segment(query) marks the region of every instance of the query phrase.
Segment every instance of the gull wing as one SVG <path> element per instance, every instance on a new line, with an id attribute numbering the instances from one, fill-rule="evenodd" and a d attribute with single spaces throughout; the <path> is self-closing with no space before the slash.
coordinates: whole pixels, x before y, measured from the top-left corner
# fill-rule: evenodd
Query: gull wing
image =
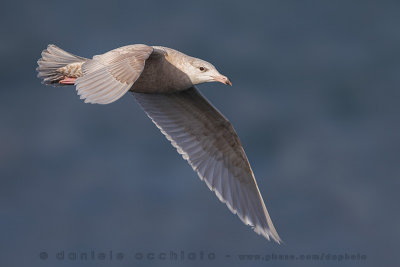
<path id="1" fill-rule="evenodd" d="M 240 141 L 230 122 L 200 94 L 196 88 L 193 87 L 187 90 L 174 93 L 162 94 L 133 93 L 135 98 L 150 118 L 177 150 L 199 176 L 217 196 L 235 214 L 247 225 L 251 225 L 256 233 L 260 234 L 269 240 L 271 238 L 280 244 L 281 240 L 273 225 L 259 190 L 253 173 Z"/>
<path id="2" fill-rule="evenodd" d="M 151 46 L 140 44 L 136 44 L 118 48 L 101 55 L 94 56 L 93 59 L 89 60 L 82 65 L 82 71 L 83 75 L 77 79 L 75 83 L 77 92 L 81 99 L 85 99 L 85 103 L 109 104 L 115 101 L 124 95 L 131 87 L 141 74 L 144 68 L 146 59 L 152 54 L 153 50 Z"/>

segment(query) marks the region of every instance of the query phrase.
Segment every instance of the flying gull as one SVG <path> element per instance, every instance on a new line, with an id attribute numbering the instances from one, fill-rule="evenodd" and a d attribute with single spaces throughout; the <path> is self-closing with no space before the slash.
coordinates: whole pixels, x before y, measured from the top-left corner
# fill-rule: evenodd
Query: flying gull
<path id="1" fill-rule="evenodd" d="M 71 54 L 54 45 L 49 45 L 38 61 L 38 75 L 46 85 L 61 86 L 75 85 L 77 93 L 86 103 L 107 104 L 114 102 L 130 91 L 148 116 L 172 144 L 198 175 L 226 206 L 247 225 L 251 226 L 256 233 L 280 243 L 281 240 L 271 220 L 257 185 L 254 175 L 240 141 L 230 122 L 193 86 L 198 84 L 217 81 L 228 85 L 232 85 L 228 78 L 220 74 L 213 65 L 203 60 L 188 56 L 171 48 L 138 44 L 118 48 L 89 59 Z"/>

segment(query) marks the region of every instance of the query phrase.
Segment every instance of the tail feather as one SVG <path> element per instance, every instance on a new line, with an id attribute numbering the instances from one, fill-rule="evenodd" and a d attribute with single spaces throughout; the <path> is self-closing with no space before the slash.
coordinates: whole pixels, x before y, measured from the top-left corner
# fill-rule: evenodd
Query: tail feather
<path id="1" fill-rule="evenodd" d="M 64 73 L 60 69 L 70 64 L 77 63 L 82 63 L 88 60 L 88 59 L 71 54 L 54 45 L 50 44 L 41 54 L 42 58 L 37 61 L 38 65 L 37 69 L 38 73 L 38 77 L 42 79 L 42 83 L 47 85 L 60 86 L 65 85 L 58 82 L 66 77 Z"/>

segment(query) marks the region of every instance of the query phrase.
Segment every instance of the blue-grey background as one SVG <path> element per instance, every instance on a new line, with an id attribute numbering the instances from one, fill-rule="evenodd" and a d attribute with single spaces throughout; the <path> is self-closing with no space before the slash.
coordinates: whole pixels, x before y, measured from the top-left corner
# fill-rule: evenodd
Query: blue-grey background
<path id="1" fill-rule="evenodd" d="M 311 266 L 398 266 L 399 224 L 400 130 L 399 126 L 400 38 L 400 4 L 392 1 L 155 1 L 3 1 L 0 13 L 0 177 L 0 266 L 236 266 Z M 36 61 L 49 42 L 87 58 L 123 45 L 138 43 L 167 46 L 211 62 L 233 81 L 233 88 L 217 84 L 200 85 L 200 89 L 233 123 L 246 150 L 274 224 L 285 243 L 281 246 L 265 240 L 243 224 L 211 193 L 146 116 L 129 94 L 117 102 L 106 106 L 84 104 L 71 88 L 45 87 L 36 77 Z M 240 262 L 235 255 L 240 254 L 281 254 L 360 253 L 368 256 L 365 262 L 250 261 Z M 135 253 L 181 252 L 215 253 L 216 261 L 135 260 Z M 92 252 L 112 251 L 126 254 L 123 261 L 98 260 L 80 261 L 54 259 L 57 252 Z M 40 260 L 39 252 L 48 252 L 48 260 Z"/>

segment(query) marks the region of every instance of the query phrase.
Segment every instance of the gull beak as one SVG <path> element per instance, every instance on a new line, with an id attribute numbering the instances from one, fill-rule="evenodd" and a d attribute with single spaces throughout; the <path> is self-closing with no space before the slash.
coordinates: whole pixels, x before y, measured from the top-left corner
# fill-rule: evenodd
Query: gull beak
<path id="1" fill-rule="evenodd" d="M 232 84 L 230 80 L 225 76 L 221 75 L 217 75 L 219 76 L 211 76 L 215 81 L 220 82 L 224 84 L 232 86 Z"/>

